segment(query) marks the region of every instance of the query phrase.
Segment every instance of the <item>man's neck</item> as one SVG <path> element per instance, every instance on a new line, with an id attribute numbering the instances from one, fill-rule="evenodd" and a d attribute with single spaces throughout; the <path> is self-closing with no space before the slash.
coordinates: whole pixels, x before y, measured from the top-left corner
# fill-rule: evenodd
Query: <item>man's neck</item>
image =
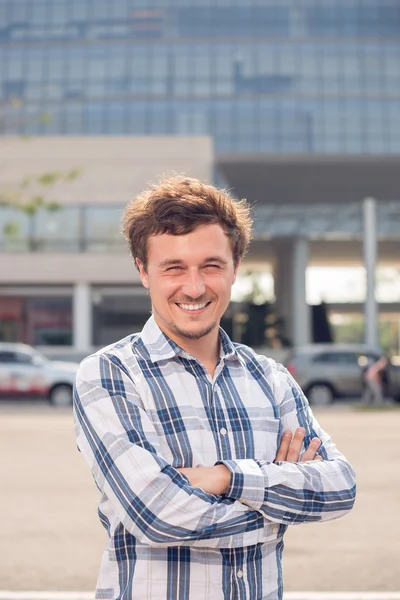
<path id="1" fill-rule="evenodd" d="M 217 362 L 220 356 L 220 345 L 219 328 L 217 327 L 208 334 L 199 339 L 192 339 L 182 336 L 180 336 L 174 332 L 167 331 L 158 323 L 159 327 L 164 333 L 184 350 L 202 363 L 210 373 L 213 376 Z"/>
<path id="2" fill-rule="evenodd" d="M 196 358 L 205 366 L 212 376 L 213 376 L 220 354 L 220 343 L 218 330 L 207 336 L 205 336 L 199 340 L 184 339 L 180 341 L 174 340 L 187 352 Z"/>

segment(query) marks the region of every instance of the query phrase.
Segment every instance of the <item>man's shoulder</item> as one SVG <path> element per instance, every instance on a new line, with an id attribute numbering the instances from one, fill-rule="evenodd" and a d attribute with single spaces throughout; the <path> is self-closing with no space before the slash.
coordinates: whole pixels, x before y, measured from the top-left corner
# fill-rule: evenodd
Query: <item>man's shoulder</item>
<path id="1" fill-rule="evenodd" d="M 269 371 L 271 370 L 275 370 L 283 366 L 278 363 L 271 357 L 270 358 L 267 354 L 261 353 L 246 345 L 241 343 L 233 342 L 233 345 L 239 357 L 248 364 L 260 365 L 260 367 Z"/>
<path id="2" fill-rule="evenodd" d="M 101 348 L 86 357 L 81 364 L 88 363 L 88 362 L 101 363 L 105 361 L 120 366 L 124 365 L 130 367 L 137 363 L 140 359 L 144 359 L 148 358 L 148 353 L 141 337 L 142 332 L 131 334 L 119 340 Z"/>
<path id="3" fill-rule="evenodd" d="M 286 390 L 291 389 L 297 385 L 285 367 L 273 358 L 244 344 L 234 343 L 235 349 L 238 356 L 244 367 L 251 377 L 259 381 L 263 381 L 274 390 Z"/>

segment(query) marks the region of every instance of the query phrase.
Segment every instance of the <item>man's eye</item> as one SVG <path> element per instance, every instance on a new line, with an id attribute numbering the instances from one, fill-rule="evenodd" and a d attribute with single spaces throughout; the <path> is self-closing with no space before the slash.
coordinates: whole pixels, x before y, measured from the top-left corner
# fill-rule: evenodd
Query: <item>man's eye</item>
<path id="1" fill-rule="evenodd" d="M 175 265 L 177 266 L 172 266 L 166 269 L 166 271 L 181 270 L 182 268 L 181 266 Z"/>
<path id="2" fill-rule="evenodd" d="M 220 265 L 214 264 L 208 264 L 204 266 L 206 267 L 204 268 L 219 269 L 220 269 Z"/>

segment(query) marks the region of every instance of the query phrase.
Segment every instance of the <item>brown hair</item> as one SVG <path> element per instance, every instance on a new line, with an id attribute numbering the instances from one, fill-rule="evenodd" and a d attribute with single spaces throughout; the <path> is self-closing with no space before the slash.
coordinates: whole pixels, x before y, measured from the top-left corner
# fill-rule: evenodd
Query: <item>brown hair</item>
<path id="1" fill-rule="evenodd" d="M 125 210 L 123 218 L 123 231 L 134 259 L 138 258 L 146 270 L 147 266 L 147 241 L 149 236 L 167 233 L 173 235 L 182 235 L 191 232 L 198 226 L 204 224 L 219 224 L 230 240 L 232 246 L 233 256 L 235 267 L 247 251 L 251 238 L 252 219 L 250 213 L 250 208 L 246 200 L 235 201 L 226 191 L 201 183 L 199 180 L 182 176 L 172 176 L 164 179 L 157 185 L 143 192 L 131 200 Z"/>

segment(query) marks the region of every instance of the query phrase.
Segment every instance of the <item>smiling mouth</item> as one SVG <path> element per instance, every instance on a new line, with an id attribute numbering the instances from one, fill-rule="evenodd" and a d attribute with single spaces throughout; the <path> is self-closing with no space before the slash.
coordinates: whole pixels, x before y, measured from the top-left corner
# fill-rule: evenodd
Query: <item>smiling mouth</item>
<path id="1" fill-rule="evenodd" d="M 211 300 L 207 302 L 199 303 L 198 304 L 194 304 L 176 303 L 177 306 L 183 310 L 190 312 L 195 312 L 203 310 L 206 307 L 210 304 L 211 304 Z"/>

